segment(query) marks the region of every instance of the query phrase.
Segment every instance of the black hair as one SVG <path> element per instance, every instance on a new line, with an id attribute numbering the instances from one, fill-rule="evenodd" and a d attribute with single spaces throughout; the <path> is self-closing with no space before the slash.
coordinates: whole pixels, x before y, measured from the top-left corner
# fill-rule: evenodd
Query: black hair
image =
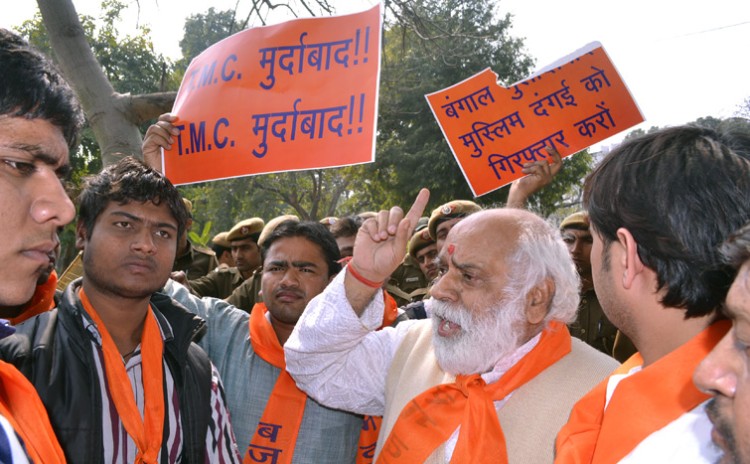
<path id="1" fill-rule="evenodd" d="M 89 236 L 93 231 L 96 220 L 111 201 L 122 205 L 132 202 L 144 202 L 149 201 L 156 205 L 165 202 L 178 226 L 178 237 L 182 234 L 185 229 L 188 216 L 187 210 L 178 191 L 170 181 L 160 173 L 132 156 L 121 159 L 118 163 L 107 167 L 97 175 L 87 178 L 84 188 L 79 197 L 79 222 L 83 223 Z"/>
<path id="2" fill-rule="evenodd" d="M 218 259 L 224 252 L 229 251 L 231 252 L 231 249 L 215 243 L 214 242 L 211 246 L 212 251 L 214 251 L 214 252 Z"/>
<path id="3" fill-rule="evenodd" d="M 607 155 L 587 178 L 584 187 L 584 205 L 588 210 L 591 224 L 604 242 L 603 267 L 608 265 L 608 246 L 615 240 L 618 227 L 626 228 L 635 238 L 639 257 L 645 265 L 656 272 L 659 290 L 667 289 L 661 303 L 666 306 L 685 309 L 685 318 L 702 316 L 712 313 L 722 304 L 735 273 L 723 262 L 718 247 L 734 231 L 750 220 L 750 133 L 747 123 L 713 129 L 695 126 L 683 126 L 664 129 L 624 143 Z"/>
<path id="4" fill-rule="evenodd" d="M 338 219 L 330 228 L 331 233 L 333 234 L 334 238 L 338 238 L 356 236 L 360 227 L 364 221 L 361 217 L 355 216 L 347 216 Z"/>
<path id="5" fill-rule="evenodd" d="M 264 240 L 262 248 L 262 257 L 265 262 L 267 253 L 275 241 L 283 238 L 296 237 L 302 237 L 319 246 L 324 256 L 328 266 L 328 277 L 336 275 L 341 269 L 341 264 L 338 262 L 341 258 L 338 246 L 332 234 L 324 225 L 317 222 L 309 221 L 305 221 L 287 220 L 279 224 L 269 236 Z"/>
<path id="6" fill-rule="evenodd" d="M 70 149 L 74 149 L 78 142 L 78 134 L 84 122 L 83 112 L 73 92 L 58 70 L 49 59 L 32 47 L 19 36 L 5 29 L 0 28 L 0 115 L 33 119 L 40 118 L 48 121 L 60 129 Z"/>

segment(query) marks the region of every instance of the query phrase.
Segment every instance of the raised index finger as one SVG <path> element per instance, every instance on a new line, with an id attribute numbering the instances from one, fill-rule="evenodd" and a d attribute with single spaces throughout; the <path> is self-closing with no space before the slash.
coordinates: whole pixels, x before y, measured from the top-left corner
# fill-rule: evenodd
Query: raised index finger
<path id="1" fill-rule="evenodd" d="M 411 230 L 415 227 L 425 208 L 428 202 L 430 193 L 427 188 L 422 188 L 418 194 L 414 202 L 408 212 L 405 218 L 409 220 L 410 228 Z"/>

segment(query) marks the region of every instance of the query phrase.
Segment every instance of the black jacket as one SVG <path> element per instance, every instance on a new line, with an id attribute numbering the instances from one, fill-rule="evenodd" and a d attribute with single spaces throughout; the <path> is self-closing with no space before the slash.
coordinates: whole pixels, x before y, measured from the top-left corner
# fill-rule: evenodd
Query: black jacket
<path id="1" fill-rule="evenodd" d="M 68 285 L 58 308 L 30 319 L 16 327 L 17 333 L 0 341 L 0 358 L 15 365 L 35 386 L 48 412 L 49 418 L 69 463 L 103 463 L 101 395 L 91 343 L 92 337 L 84 328 L 81 315 L 82 307 L 76 290 L 82 285 L 80 279 Z M 164 345 L 166 362 L 170 369 L 180 401 L 180 414 L 183 432 L 183 463 L 203 463 L 205 459 L 205 446 L 207 430 L 210 419 L 211 371 L 210 361 L 202 349 L 191 341 L 205 330 L 205 322 L 165 295 L 157 293 L 152 296 L 151 304 L 170 323 L 173 336 L 166 339 Z M 168 462 L 167 456 L 162 455 L 160 462 Z"/>

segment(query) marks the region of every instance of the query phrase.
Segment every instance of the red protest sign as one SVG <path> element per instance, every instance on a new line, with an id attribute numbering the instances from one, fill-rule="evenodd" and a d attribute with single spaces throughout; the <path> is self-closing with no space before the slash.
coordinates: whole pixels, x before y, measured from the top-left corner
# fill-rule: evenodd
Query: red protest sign
<path id="1" fill-rule="evenodd" d="M 520 170 L 524 163 L 549 158 L 544 147 L 552 144 L 564 158 L 643 121 L 642 114 L 603 48 L 596 42 L 569 57 L 565 63 L 507 88 L 498 85 L 496 76 L 489 68 L 453 86 L 425 96 L 475 196 L 479 196 L 495 190 L 524 175 Z"/>
<path id="2" fill-rule="evenodd" d="M 293 20 L 282 24 L 245 30 L 214 45 L 193 60 L 186 72 L 172 111 L 179 119 L 175 125 L 182 130 L 172 150 L 163 152 L 164 172 L 176 185 L 266 173 L 342 166 L 373 161 L 380 61 L 380 31 L 381 11 L 379 5 L 361 13 L 332 17 Z"/>

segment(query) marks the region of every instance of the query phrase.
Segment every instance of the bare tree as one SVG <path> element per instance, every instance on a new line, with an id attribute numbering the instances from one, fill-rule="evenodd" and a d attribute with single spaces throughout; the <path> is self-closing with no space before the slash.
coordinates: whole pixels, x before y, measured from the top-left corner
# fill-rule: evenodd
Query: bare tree
<path id="1" fill-rule="evenodd" d="M 110 164 L 119 158 L 119 154 L 140 156 L 142 138 L 137 125 L 169 110 L 174 100 L 175 92 L 138 95 L 120 94 L 116 92 L 102 70 L 87 41 L 72 0 L 38 0 L 39 8 L 60 68 L 79 98 L 90 125 L 101 148 L 103 163 Z"/>

